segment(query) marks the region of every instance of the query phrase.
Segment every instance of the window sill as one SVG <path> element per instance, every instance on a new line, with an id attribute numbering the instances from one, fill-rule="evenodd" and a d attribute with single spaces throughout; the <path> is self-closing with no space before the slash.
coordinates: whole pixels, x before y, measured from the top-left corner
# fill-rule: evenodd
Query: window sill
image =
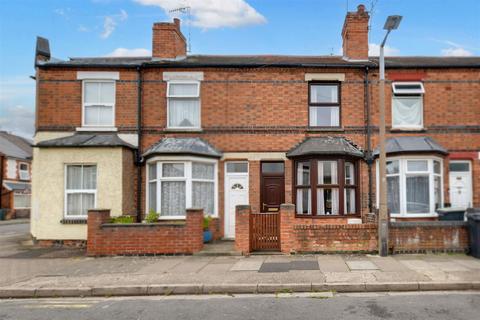
<path id="1" fill-rule="evenodd" d="M 411 218 L 434 218 L 438 217 L 438 214 L 436 213 L 428 213 L 426 214 L 390 214 L 390 218 L 400 219 Z"/>
<path id="2" fill-rule="evenodd" d="M 71 218 L 67 219 L 64 219 L 60 220 L 60 223 L 63 224 L 87 224 L 87 219 L 85 218 Z"/>
<path id="3" fill-rule="evenodd" d="M 391 127 L 390 132 L 426 132 L 427 130 L 428 129 L 421 127 L 423 128 L 392 128 Z"/>
<path id="4" fill-rule="evenodd" d="M 82 126 L 84 127 L 78 127 L 77 126 L 76 131 L 85 132 L 116 132 L 119 130 L 115 127 L 97 127 L 91 126 L 93 127 L 86 126 Z"/>
<path id="5" fill-rule="evenodd" d="M 340 127 L 307 127 L 307 132 L 344 132 L 345 130 L 344 128 Z"/>
<path id="6" fill-rule="evenodd" d="M 304 218 L 311 219 L 345 219 L 360 218 L 361 216 L 360 214 L 356 214 L 340 215 L 303 215 L 295 214 L 295 218 L 300 218 L 300 219 Z"/>
<path id="7" fill-rule="evenodd" d="M 202 132 L 204 131 L 200 128 L 165 128 L 164 132 Z"/>

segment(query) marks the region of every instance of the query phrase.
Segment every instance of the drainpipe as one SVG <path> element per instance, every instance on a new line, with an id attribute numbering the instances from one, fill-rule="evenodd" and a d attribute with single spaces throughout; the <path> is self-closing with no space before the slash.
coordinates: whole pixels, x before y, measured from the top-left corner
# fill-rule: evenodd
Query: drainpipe
<path id="1" fill-rule="evenodd" d="M 2 155 L 0 155 L 0 210 L 2 207 L 3 186 L 3 182 L 4 164 L 4 156 Z"/>
<path id="2" fill-rule="evenodd" d="M 142 212 L 141 208 L 142 196 L 142 152 L 141 148 L 142 144 L 142 81 L 143 83 L 142 74 L 142 70 L 141 66 L 136 68 L 138 73 L 137 84 L 137 140 L 137 148 L 136 155 L 135 164 L 137 168 L 137 183 L 136 214 L 136 218 L 137 222 L 141 222 L 142 218 Z"/>
<path id="3" fill-rule="evenodd" d="M 366 66 L 364 76 L 364 97 L 366 113 L 366 129 L 367 139 L 366 143 L 367 147 L 365 158 L 368 166 L 368 207 L 370 212 L 373 212 L 373 201 L 372 196 L 373 196 L 372 173 L 373 159 L 371 145 L 371 121 L 369 89 L 369 68 L 370 67 Z"/>

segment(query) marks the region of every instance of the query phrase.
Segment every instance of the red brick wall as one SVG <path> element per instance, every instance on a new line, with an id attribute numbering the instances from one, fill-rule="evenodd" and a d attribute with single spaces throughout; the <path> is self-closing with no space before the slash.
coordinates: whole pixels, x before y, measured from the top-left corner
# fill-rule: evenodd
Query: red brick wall
<path id="1" fill-rule="evenodd" d="M 295 218 L 295 205 L 286 204 L 281 206 L 280 219 L 281 241 L 281 251 L 285 253 L 300 252 L 373 252 L 378 251 L 377 225 L 372 223 L 360 224 L 339 224 L 328 219 L 315 219 Z M 468 236 L 466 227 L 463 223 L 427 222 L 418 222 L 410 225 L 398 223 L 390 225 L 389 242 L 389 248 L 395 252 L 454 251 L 466 251 L 468 247 Z"/>
<path id="2" fill-rule="evenodd" d="M 343 55 L 351 59 L 358 60 L 364 60 L 368 59 L 368 28 L 369 14 L 365 10 L 365 5 L 359 5 L 356 12 L 348 12 L 344 24 L 342 32 L 343 46 Z"/>
<path id="3" fill-rule="evenodd" d="M 236 206 L 235 236 L 235 249 L 240 252 L 247 254 L 251 251 L 250 248 L 250 214 L 252 213 L 251 206 L 247 205 Z"/>
<path id="4" fill-rule="evenodd" d="M 152 39 L 152 56 L 158 58 L 175 58 L 178 56 L 186 56 L 186 40 L 180 30 L 180 20 L 175 18 L 173 23 L 154 23 L 152 30 L 153 34 Z"/>
<path id="5" fill-rule="evenodd" d="M 121 225 L 107 224 L 110 214 L 110 210 L 90 210 L 88 216 L 88 224 L 87 255 L 92 256 L 127 255 L 164 254 L 191 254 L 200 251 L 203 247 L 203 210 L 195 209 L 187 209 L 185 224 L 172 223 L 168 224 L 159 223 L 155 224 L 137 224 Z"/>

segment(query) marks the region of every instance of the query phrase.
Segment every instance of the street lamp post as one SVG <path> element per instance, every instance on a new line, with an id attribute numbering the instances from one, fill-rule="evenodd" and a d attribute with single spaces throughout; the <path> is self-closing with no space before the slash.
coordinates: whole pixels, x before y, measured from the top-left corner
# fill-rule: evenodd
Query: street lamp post
<path id="1" fill-rule="evenodd" d="M 384 28 L 387 32 L 380 46 L 379 69 L 379 108 L 380 114 L 379 137 L 380 152 L 379 157 L 379 176 L 380 180 L 379 185 L 380 186 L 378 227 L 379 247 L 379 256 L 388 256 L 388 220 L 386 171 L 385 124 L 385 73 L 384 48 L 387 38 L 391 31 L 397 29 L 403 16 L 394 15 L 387 18 Z"/>

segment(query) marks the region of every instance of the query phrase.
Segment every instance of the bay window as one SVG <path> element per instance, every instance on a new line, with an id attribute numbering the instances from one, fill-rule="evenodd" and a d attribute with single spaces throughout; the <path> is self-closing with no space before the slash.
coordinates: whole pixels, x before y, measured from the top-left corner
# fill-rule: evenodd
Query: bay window
<path id="1" fill-rule="evenodd" d="M 167 121 L 168 128 L 177 129 L 200 129 L 200 120 L 201 116 L 200 109 L 200 82 L 196 81 L 169 81 L 167 85 L 167 113 L 168 123 Z"/>
<path id="2" fill-rule="evenodd" d="M 319 83 L 313 82 L 309 84 L 309 127 L 340 127 L 340 87 L 339 83 Z"/>
<path id="3" fill-rule="evenodd" d="M 423 129 L 423 100 L 424 88 L 422 82 L 397 82 L 392 84 L 392 128 L 397 129 Z"/>
<path id="4" fill-rule="evenodd" d="M 84 80 L 83 83 L 83 113 L 82 111 L 83 126 L 102 127 L 114 127 L 115 101 L 115 80 Z"/>
<path id="5" fill-rule="evenodd" d="M 159 213 L 161 219 L 171 219 L 184 218 L 185 214 L 186 208 L 202 208 L 205 214 L 213 215 L 217 215 L 217 162 L 203 159 L 197 160 L 181 160 L 153 161 L 148 164 L 147 205 L 149 211 L 152 210 Z"/>
<path id="6" fill-rule="evenodd" d="M 387 159 L 386 175 L 387 179 L 387 206 L 392 216 L 416 216 L 435 215 L 435 209 L 443 205 L 443 187 L 442 161 L 440 158 L 410 157 L 397 157 Z M 377 191 L 378 189 L 378 164 L 377 162 Z"/>
<path id="7" fill-rule="evenodd" d="M 343 159 L 335 159 L 309 158 L 311 159 L 300 160 L 295 162 L 295 190 L 296 214 L 299 216 L 328 216 L 353 215 L 358 213 L 357 196 L 357 162 Z"/>
<path id="8" fill-rule="evenodd" d="M 95 208 L 96 203 L 97 185 L 97 169 L 95 165 L 74 164 L 76 165 L 66 165 L 65 190 L 65 218 L 86 218 L 88 210 Z"/>

